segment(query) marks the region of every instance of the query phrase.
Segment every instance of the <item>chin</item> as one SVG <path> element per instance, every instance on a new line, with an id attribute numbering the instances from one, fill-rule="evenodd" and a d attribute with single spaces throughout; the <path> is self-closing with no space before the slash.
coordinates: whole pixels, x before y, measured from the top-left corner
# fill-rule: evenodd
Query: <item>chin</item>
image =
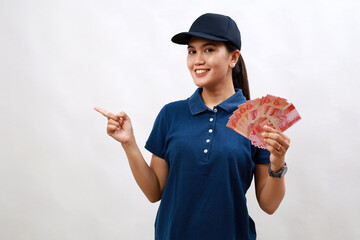
<path id="1" fill-rule="evenodd" d="M 202 88 L 207 86 L 208 85 L 197 82 L 194 81 L 194 84 L 198 87 L 202 87 Z"/>
<path id="2" fill-rule="evenodd" d="M 194 78 L 193 77 L 193 81 L 196 86 L 201 87 L 205 87 L 209 85 L 209 82 L 204 79 Z"/>
<path id="3" fill-rule="evenodd" d="M 205 81 L 195 81 L 194 79 L 194 84 L 198 87 L 206 88 L 210 89 L 215 87 L 218 85 L 216 84 L 211 82 Z"/>

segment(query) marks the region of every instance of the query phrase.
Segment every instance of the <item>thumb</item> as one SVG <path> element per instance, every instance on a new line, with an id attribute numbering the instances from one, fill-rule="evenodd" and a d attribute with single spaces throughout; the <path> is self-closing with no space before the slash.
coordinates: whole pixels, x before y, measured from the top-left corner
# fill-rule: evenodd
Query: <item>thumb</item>
<path id="1" fill-rule="evenodd" d="M 129 116 L 124 112 L 121 112 L 117 114 L 118 117 L 123 119 L 124 120 L 130 120 Z"/>

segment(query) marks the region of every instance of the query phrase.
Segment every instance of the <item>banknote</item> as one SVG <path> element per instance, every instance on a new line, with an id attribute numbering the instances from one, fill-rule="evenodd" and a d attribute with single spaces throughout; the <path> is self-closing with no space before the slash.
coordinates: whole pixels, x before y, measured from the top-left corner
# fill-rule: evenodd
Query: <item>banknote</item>
<path id="1" fill-rule="evenodd" d="M 261 134 L 265 125 L 283 132 L 301 119 L 301 117 L 293 104 L 288 102 L 286 99 L 268 94 L 266 96 L 247 101 L 239 106 L 230 117 L 226 126 L 232 129 L 250 140 L 253 145 L 262 148 L 266 148 L 267 144 Z"/>

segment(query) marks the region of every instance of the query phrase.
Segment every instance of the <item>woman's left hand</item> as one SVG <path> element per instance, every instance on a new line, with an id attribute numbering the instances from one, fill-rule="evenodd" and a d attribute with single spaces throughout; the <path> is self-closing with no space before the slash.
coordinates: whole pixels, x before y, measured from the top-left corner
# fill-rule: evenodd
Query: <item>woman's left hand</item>
<path id="1" fill-rule="evenodd" d="M 270 153 L 270 160 L 272 167 L 280 169 L 284 166 L 285 162 L 285 155 L 287 150 L 288 150 L 290 143 L 290 138 L 289 138 L 280 131 L 277 130 L 268 126 L 264 126 L 264 131 L 262 134 L 267 144 L 268 144 L 267 149 Z"/>

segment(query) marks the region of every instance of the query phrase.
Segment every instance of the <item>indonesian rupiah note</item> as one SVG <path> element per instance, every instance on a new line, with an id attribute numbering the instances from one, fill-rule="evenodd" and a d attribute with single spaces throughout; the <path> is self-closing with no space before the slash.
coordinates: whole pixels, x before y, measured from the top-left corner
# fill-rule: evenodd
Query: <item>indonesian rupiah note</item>
<path id="1" fill-rule="evenodd" d="M 252 144 L 260 148 L 266 148 L 267 144 L 261 134 L 263 131 L 263 127 L 266 125 L 283 132 L 301 119 L 299 114 L 292 103 L 288 103 L 286 99 L 268 94 L 264 97 L 246 101 L 246 102 L 238 106 L 238 108 L 229 119 L 227 126 L 250 140 Z"/>

